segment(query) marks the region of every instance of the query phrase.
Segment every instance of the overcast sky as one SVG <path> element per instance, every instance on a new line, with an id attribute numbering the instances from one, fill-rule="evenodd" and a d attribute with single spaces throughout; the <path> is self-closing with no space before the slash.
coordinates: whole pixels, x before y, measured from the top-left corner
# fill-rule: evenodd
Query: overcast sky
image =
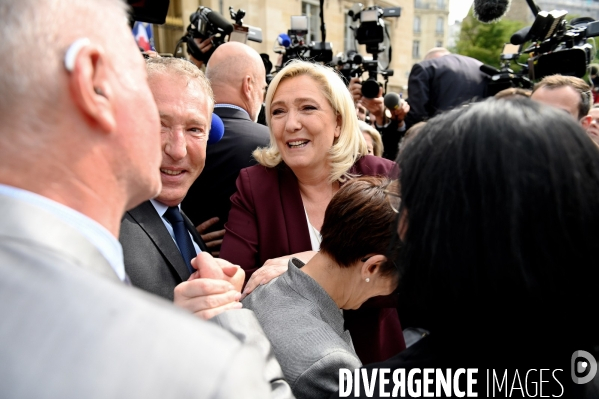
<path id="1" fill-rule="evenodd" d="M 468 12 L 472 5 L 473 0 L 449 0 L 449 16 L 448 20 L 449 24 L 453 24 L 455 20 L 461 20 L 465 18 Z"/>

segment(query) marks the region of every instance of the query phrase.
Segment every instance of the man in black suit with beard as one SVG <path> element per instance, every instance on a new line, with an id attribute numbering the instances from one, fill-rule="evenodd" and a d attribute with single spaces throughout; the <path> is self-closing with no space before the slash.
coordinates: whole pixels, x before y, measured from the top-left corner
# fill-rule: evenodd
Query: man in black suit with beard
<path id="1" fill-rule="evenodd" d="M 230 197 L 236 190 L 235 182 L 241 169 L 257 164 L 251 153 L 258 147 L 267 146 L 270 139 L 269 130 L 266 126 L 256 123 L 263 101 L 266 87 L 266 74 L 263 62 L 259 54 L 247 45 L 235 42 L 228 42 L 219 46 L 209 59 L 206 70 L 206 76 L 210 81 L 214 93 L 215 101 L 214 113 L 222 119 L 224 124 L 224 135 L 220 141 L 207 147 L 206 164 L 202 173 L 191 187 L 182 204 L 182 209 L 196 226 L 203 224 L 199 230 L 208 233 L 203 236 L 209 249 L 214 255 L 218 254 L 230 208 Z"/>

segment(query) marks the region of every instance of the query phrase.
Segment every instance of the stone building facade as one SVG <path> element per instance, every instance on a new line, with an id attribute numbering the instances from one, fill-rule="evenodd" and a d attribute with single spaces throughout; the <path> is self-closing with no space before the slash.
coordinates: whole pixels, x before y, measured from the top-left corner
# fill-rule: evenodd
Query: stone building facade
<path id="1" fill-rule="evenodd" d="M 434 47 L 447 47 L 449 35 L 448 19 L 449 11 L 449 0 L 414 0 L 414 12 L 413 27 L 414 37 L 412 45 L 412 62 L 416 63 L 422 60 L 427 51 Z"/>
<path id="2" fill-rule="evenodd" d="M 259 52 L 268 54 L 271 60 L 276 60 L 277 56 L 273 49 L 279 33 L 286 33 L 290 26 L 291 15 L 307 15 L 309 19 L 309 34 L 314 41 L 321 41 L 320 24 L 320 3 L 316 0 L 171 0 L 167 19 L 164 25 L 154 27 L 155 40 L 157 51 L 164 53 L 173 53 L 176 43 L 183 34 L 189 22 L 189 17 L 200 5 L 208 7 L 229 19 L 229 7 L 245 10 L 244 24 L 262 28 L 263 43 L 247 42 Z M 400 91 L 407 85 L 407 76 L 414 61 L 412 56 L 413 40 L 414 0 L 363 0 L 365 7 L 376 5 L 382 7 L 402 7 L 401 18 L 385 18 L 391 40 L 392 50 L 392 60 L 390 68 L 394 70 L 394 76 L 389 78 L 389 91 Z M 324 0 L 324 18 L 326 25 L 326 40 L 332 43 L 334 55 L 355 48 L 348 12 L 358 1 L 350 0 Z M 363 55 L 367 55 L 363 46 L 358 46 L 357 50 Z M 381 64 L 386 65 L 385 57 L 381 56 Z M 444 26 L 446 28 L 447 13 L 445 13 Z"/>

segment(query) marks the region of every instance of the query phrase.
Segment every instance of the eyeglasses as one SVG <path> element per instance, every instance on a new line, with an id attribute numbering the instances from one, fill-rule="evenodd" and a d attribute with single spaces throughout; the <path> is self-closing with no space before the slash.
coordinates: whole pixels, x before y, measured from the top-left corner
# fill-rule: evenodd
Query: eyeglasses
<path id="1" fill-rule="evenodd" d="M 399 211 L 401 203 L 401 199 L 400 195 L 393 191 L 391 191 L 387 189 L 383 190 L 383 191 L 386 195 L 387 193 L 387 198 L 389 199 L 389 203 L 392 209 L 395 213 L 399 213 Z"/>

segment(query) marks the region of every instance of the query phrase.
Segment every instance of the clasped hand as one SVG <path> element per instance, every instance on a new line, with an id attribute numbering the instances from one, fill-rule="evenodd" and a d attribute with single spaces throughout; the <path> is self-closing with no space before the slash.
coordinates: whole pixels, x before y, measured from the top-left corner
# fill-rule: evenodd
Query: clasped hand
<path id="1" fill-rule="evenodd" d="M 240 300 L 241 296 L 240 292 L 245 278 L 245 272 L 241 268 L 222 259 L 214 258 L 206 252 L 202 252 L 190 262 L 196 270 L 188 280 L 175 287 L 174 294 L 174 304 L 186 309 L 203 319 L 209 319 L 229 309 L 238 309 L 242 307 Z"/>

